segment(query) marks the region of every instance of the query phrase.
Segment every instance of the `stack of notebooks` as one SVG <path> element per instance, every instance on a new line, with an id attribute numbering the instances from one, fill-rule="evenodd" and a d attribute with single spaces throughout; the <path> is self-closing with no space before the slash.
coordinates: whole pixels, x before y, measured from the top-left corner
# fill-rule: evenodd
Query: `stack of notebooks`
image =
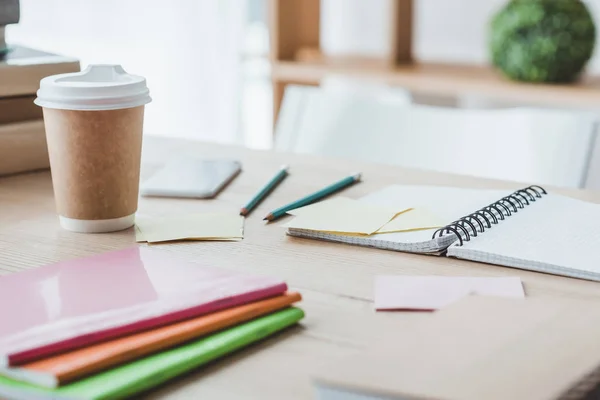
<path id="1" fill-rule="evenodd" d="M 47 76 L 64 73 L 76 72 L 80 70 L 79 60 L 18 46 L 11 46 L 6 54 L 0 55 L 0 175 L 9 174 L 40 169 L 47 169 L 49 165 L 42 114 L 42 109 L 33 103 L 41 79 Z"/>
<path id="2" fill-rule="evenodd" d="M 450 257 L 509 267 L 590 280 L 600 281 L 600 253 L 596 250 L 600 244 L 600 205 L 553 193 L 537 186 L 504 190 L 486 190 L 436 186 L 393 185 L 356 200 L 336 201 L 335 208 L 322 203 L 289 212 L 297 216 L 287 224 L 288 235 L 383 249 Z"/>
<path id="3" fill-rule="evenodd" d="M 286 283 L 273 278 L 243 274 L 182 261 L 166 252 L 147 248 L 132 248 L 87 258 L 67 261 L 0 278 L 0 301 L 8 306 L 0 310 L 0 398 L 15 399 L 29 398 L 44 399 L 111 399 L 126 398 L 145 391 L 170 379 L 272 335 L 299 322 L 304 316 L 303 311 L 293 305 L 301 300 L 300 294 L 289 292 Z"/>

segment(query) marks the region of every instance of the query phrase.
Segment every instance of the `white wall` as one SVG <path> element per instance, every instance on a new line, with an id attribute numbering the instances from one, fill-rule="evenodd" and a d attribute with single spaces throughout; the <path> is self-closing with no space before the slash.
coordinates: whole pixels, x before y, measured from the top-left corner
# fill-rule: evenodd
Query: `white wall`
<path id="1" fill-rule="evenodd" d="M 147 107 L 145 133 L 223 142 L 235 142 L 239 135 L 238 111 L 241 78 L 240 57 L 245 17 L 245 2 L 237 0 L 177 0 L 176 7 L 161 0 L 21 0 L 22 17 L 19 24 L 8 26 L 7 41 L 12 44 L 20 44 L 79 58 L 84 66 L 91 63 L 120 63 L 128 72 L 146 76 L 153 100 Z"/>

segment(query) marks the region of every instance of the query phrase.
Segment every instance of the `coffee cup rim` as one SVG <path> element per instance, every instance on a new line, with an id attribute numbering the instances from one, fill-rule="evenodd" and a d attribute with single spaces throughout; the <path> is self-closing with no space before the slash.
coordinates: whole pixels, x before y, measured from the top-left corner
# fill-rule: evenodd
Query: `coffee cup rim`
<path id="1" fill-rule="evenodd" d="M 40 82 L 40 86 L 34 103 L 41 107 L 57 109 L 92 111 L 132 108 L 147 104 L 152 101 L 145 78 L 137 75 L 128 74 L 120 64 L 91 64 L 85 69 L 79 72 L 54 75 L 43 78 Z"/>

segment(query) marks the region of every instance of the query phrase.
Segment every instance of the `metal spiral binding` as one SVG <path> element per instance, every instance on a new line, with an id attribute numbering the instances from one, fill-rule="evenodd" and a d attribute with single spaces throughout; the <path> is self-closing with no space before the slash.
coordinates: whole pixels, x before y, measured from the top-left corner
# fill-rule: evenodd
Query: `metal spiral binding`
<path id="1" fill-rule="evenodd" d="M 439 229 L 433 233 L 432 238 L 441 237 L 451 233 L 457 236 L 459 243 L 459 247 L 463 245 L 464 241 L 469 241 L 474 237 L 495 225 L 501 221 L 536 201 L 547 193 L 545 189 L 537 185 L 533 185 L 519 190 L 481 209 L 447 225 Z"/>

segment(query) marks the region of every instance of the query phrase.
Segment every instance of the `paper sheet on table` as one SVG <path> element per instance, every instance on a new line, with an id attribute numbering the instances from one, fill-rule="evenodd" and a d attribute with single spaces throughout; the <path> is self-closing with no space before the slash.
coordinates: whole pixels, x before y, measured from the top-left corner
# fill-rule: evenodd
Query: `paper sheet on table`
<path id="1" fill-rule="evenodd" d="M 343 197 L 337 197 L 307 206 L 288 212 L 296 217 L 284 226 L 288 228 L 303 229 L 309 230 L 342 233 L 348 233 L 368 235 L 375 232 L 391 220 L 400 212 L 405 211 L 386 207 L 375 206 L 367 203 Z"/>
<path id="2" fill-rule="evenodd" d="M 136 225 L 134 226 L 136 238 L 136 242 L 144 242 L 146 241 L 144 237 L 142 232 L 137 224 L 137 220 L 136 223 Z"/>
<path id="3" fill-rule="evenodd" d="M 444 226 L 449 222 L 444 220 L 423 208 L 413 208 L 398 215 L 392 220 L 379 229 L 376 233 L 382 233 L 405 232 L 417 230 L 439 228 Z"/>
<path id="4" fill-rule="evenodd" d="M 420 310 L 427 311 L 436 310 L 464 297 L 470 295 L 480 295 L 519 298 L 525 297 L 522 283 L 520 277 L 455 277 L 433 276 L 377 276 L 375 280 L 375 292 L 374 301 L 376 310 Z"/>
<path id="5" fill-rule="evenodd" d="M 153 243 L 178 240 L 238 240 L 243 238 L 243 217 L 236 214 L 228 213 L 208 213 L 204 214 L 196 214 L 174 217 L 136 218 L 136 242 L 144 242 Z"/>

